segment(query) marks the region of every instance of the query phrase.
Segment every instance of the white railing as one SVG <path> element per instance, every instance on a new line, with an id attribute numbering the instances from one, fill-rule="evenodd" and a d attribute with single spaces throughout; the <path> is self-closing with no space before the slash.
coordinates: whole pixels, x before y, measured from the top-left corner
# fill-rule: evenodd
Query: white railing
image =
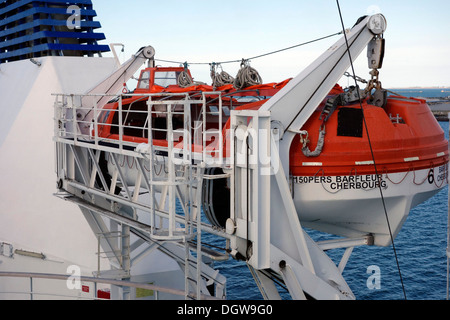
<path id="1" fill-rule="evenodd" d="M 76 281 L 94 283 L 95 287 L 95 293 L 93 298 L 67 295 L 55 293 L 54 294 L 48 293 L 40 293 L 33 290 L 33 279 L 57 280 L 66 281 L 72 281 L 73 275 L 50 274 L 42 273 L 9 272 L 0 272 L 0 278 L 25 278 L 30 280 L 30 290 L 25 292 L 4 292 L 0 291 L 0 294 L 16 295 L 30 295 L 30 300 L 34 300 L 34 296 L 40 295 L 48 297 L 51 296 L 62 298 L 80 299 L 99 300 L 108 300 L 97 297 L 97 285 L 100 284 L 148 290 L 154 291 L 155 300 L 159 300 L 159 294 L 162 293 L 183 297 L 185 296 L 185 290 L 174 289 L 150 284 L 140 283 L 128 281 L 109 279 L 103 279 L 91 277 L 78 277 Z M 221 300 L 211 296 L 201 295 L 201 300 Z M 191 293 L 194 297 L 197 293 Z"/>
<path id="2" fill-rule="evenodd" d="M 193 95 L 186 93 L 133 94 L 119 95 L 106 95 L 94 94 L 90 95 L 74 94 L 55 94 L 55 102 L 54 133 L 55 139 L 70 139 L 74 145 L 82 145 L 87 142 L 96 146 L 115 145 L 124 155 L 130 150 L 134 150 L 143 143 L 152 145 L 152 137 L 159 135 L 165 136 L 164 140 L 173 147 L 174 152 L 187 148 L 192 149 L 194 160 L 214 166 L 220 166 L 223 162 L 223 147 L 224 143 L 223 134 L 223 126 L 224 114 L 221 96 L 221 92 L 202 92 L 198 99 Z M 114 109 L 107 109 L 98 106 L 97 101 L 105 97 L 109 97 L 119 105 Z M 166 128 L 157 128 L 152 125 L 151 119 L 156 117 L 167 119 Z M 116 123 L 106 123 L 106 116 L 108 112 L 117 112 Z M 137 116 L 141 115 L 142 125 L 132 124 L 131 115 Z M 183 125 L 175 129 L 171 127 L 174 123 L 176 117 L 183 120 Z M 115 133 L 105 137 L 99 130 L 107 127 Z M 145 101 L 147 107 L 145 110 L 132 108 L 137 104 Z M 216 127 L 208 129 L 207 124 L 211 123 L 211 117 L 215 118 Z M 168 147 L 154 145 L 153 150 L 160 150 L 167 151 Z M 206 97 L 212 97 L 215 103 L 210 105 Z M 196 120 L 192 112 L 194 106 L 201 106 L 196 109 Z M 129 98 L 137 98 L 132 102 L 127 101 L 124 105 L 124 100 Z M 135 132 L 131 135 L 126 133 L 131 131 Z M 103 116 L 100 122 L 98 116 Z"/>

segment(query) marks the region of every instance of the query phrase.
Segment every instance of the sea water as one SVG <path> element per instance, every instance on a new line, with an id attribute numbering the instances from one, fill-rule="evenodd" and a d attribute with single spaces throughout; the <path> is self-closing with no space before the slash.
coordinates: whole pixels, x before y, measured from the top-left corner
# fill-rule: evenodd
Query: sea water
<path id="1" fill-rule="evenodd" d="M 434 98 L 446 98 L 450 97 L 450 88 L 420 88 L 416 89 L 414 88 L 402 88 L 400 89 L 392 89 L 390 90 L 394 92 L 407 97 L 413 97 Z"/>
<path id="2" fill-rule="evenodd" d="M 448 186 L 439 193 L 427 201 L 412 209 L 403 227 L 394 242 L 394 246 L 386 247 L 360 246 L 354 249 L 343 273 L 345 279 L 358 300 L 432 300 L 446 300 L 447 264 L 446 250 L 447 244 L 448 194 Z M 260 300 L 262 297 L 245 263 L 230 260 L 226 262 L 216 263 L 216 267 L 227 279 L 227 298 L 231 300 Z M 398 89 L 394 91 L 405 96 L 418 97 L 449 97 L 450 89 Z M 333 250 L 329 256 L 338 264 L 344 250 Z M 449 126 L 448 122 L 439 122 L 448 139 Z M 373 275 L 373 270 L 377 271 L 378 280 L 375 287 L 369 278 Z M 280 293 L 284 299 L 289 299 L 289 295 L 283 287 L 279 287 Z M 306 230 L 313 237 L 321 237 L 314 231 Z M 216 245 L 221 246 L 221 241 L 217 240 Z"/>

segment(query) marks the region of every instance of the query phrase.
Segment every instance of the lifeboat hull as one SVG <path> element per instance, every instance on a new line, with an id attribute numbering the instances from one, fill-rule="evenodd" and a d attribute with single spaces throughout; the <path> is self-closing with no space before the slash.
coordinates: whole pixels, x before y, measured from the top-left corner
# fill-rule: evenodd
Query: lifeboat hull
<path id="1" fill-rule="evenodd" d="M 304 151 L 305 145 L 298 136 L 291 149 L 291 168 L 293 197 L 299 216 L 304 226 L 344 237 L 356 237 L 370 234 L 374 236 L 375 245 L 388 246 L 391 242 L 390 231 L 396 237 L 412 208 L 425 201 L 448 185 L 448 145 L 443 131 L 424 100 L 399 97 L 389 99 L 384 109 L 363 103 L 363 115 L 359 104 L 338 108 L 326 123 L 320 120 L 321 106 L 305 125 L 303 129 L 309 133 L 308 149 L 314 149 L 318 141 L 320 128 L 325 127 L 326 132 L 322 152 L 313 156 Z"/>
<path id="2" fill-rule="evenodd" d="M 346 237 L 357 237 L 370 234 L 374 236 L 375 245 L 386 246 L 390 245 L 391 241 L 386 215 L 387 214 L 393 237 L 397 236 L 411 209 L 434 195 L 447 185 L 448 164 L 423 170 L 392 173 L 381 175 L 314 176 L 293 177 L 293 183 L 294 201 L 301 220 L 304 226 L 325 232 Z"/>

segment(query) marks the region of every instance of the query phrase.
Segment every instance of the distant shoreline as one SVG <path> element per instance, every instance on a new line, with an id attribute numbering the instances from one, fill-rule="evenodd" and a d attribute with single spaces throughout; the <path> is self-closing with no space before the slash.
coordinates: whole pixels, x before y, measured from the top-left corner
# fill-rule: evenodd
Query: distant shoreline
<path id="1" fill-rule="evenodd" d="M 437 86 L 435 87 L 393 87 L 388 90 L 410 90 L 408 89 L 415 90 L 426 89 L 439 90 L 443 90 L 445 89 L 450 90 L 450 87 L 442 86 L 444 87 Z"/>
<path id="2" fill-rule="evenodd" d="M 401 91 L 410 90 L 418 91 L 413 95 L 417 98 L 424 99 L 427 103 L 436 119 L 439 121 L 449 121 L 450 105 L 450 93 L 445 97 L 438 97 L 440 96 L 432 97 L 425 97 L 421 96 L 421 90 L 434 90 L 439 91 L 450 90 L 450 87 L 439 86 L 431 87 L 421 87 L 416 86 L 416 87 L 391 88 L 387 90 L 389 90 L 393 92 L 403 90 Z"/>

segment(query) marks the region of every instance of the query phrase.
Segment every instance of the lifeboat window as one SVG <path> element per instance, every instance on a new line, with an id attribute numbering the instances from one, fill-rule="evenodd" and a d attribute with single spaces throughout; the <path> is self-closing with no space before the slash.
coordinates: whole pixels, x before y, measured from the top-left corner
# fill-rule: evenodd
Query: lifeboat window
<path id="1" fill-rule="evenodd" d="M 124 105 L 122 110 L 123 124 L 123 134 L 126 136 L 142 137 L 146 137 L 147 130 L 144 130 L 146 125 L 148 112 L 147 109 L 147 101 L 137 101 L 129 105 Z M 119 134 L 119 111 L 115 111 L 114 114 L 111 125 L 111 134 Z"/>
<path id="2" fill-rule="evenodd" d="M 157 85 L 164 87 L 168 87 L 170 85 L 177 85 L 177 80 L 179 73 L 179 72 L 172 71 L 168 71 L 164 72 L 160 71 L 161 72 L 155 72 L 155 75 L 154 84 Z"/>
<path id="3" fill-rule="evenodd" d="M 223 112 L 225 115 L 225 116 L 229 117 L 230 115 L 230 109 L 228 107 L 224 106 L 222 108 Z"/>
<path id="4" fill-rule="evenodd" d="M 138 88 L 141 89 L 149 89 L 150 75 L 150 71 L 146 71 L 142 73 L 139 83 Z"/>
<path id="5" fill-rule="evenodd" d="M 340 108 L 338 115 L 338 121 L 337 136 L 355 137 L 362 138 L 363 136 L 363 117 L 362 110 L 358 108 L 359 109 L 351 108 Z"/>
<path id="6" fill-rule="evenodd" d="M 147 122 L 148 111 L 147 110 L 147 101 L 137 101 L 131 105 L 129 109 L 124 118 L 124 135 L 128 136 L 141 137 L 145 137 L 146 130 L 143 130 L 146 122 Z"/>
<path id="7" fill-rule="evenodd" d="M 102 124 L 106 124 L 106 122 L 109 116 L 110 112 L 111 111 L 102 111 L 99 117 L 98 118 L 98 123 Z"/>

